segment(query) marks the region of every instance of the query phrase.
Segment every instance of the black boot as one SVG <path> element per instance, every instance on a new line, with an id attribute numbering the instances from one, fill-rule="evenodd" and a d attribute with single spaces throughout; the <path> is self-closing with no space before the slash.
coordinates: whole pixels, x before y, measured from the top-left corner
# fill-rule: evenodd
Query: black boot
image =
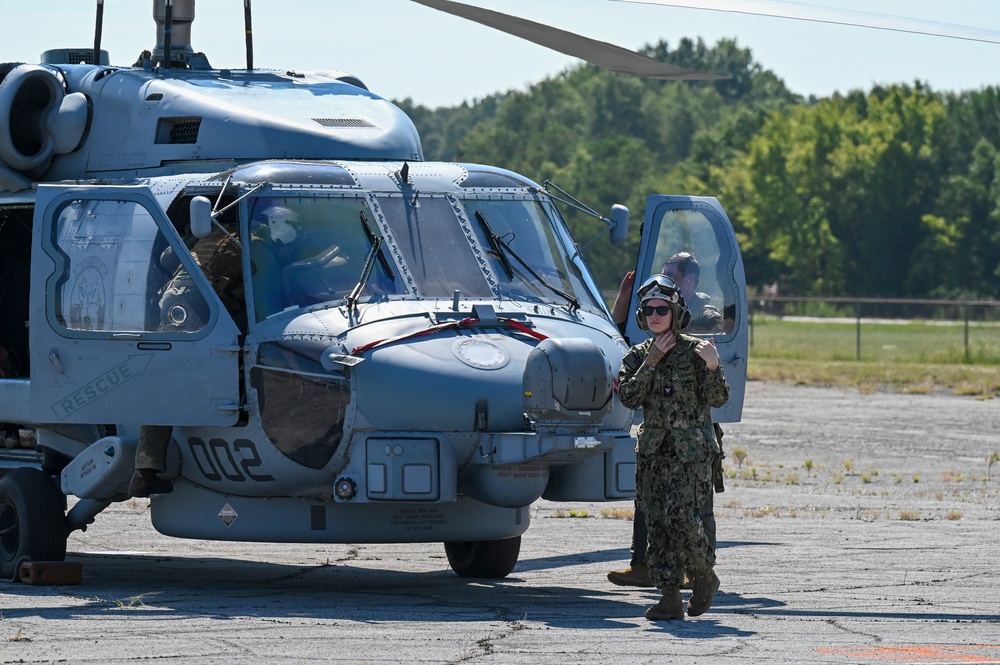
<path id="1" fill-rule="evenodd" d="M 720 580 L 712 570 L 707 571 L 709 572 L 696 574 L 693 580 L 693 590 L 688 606 L 688 615 L 692 617 L 701 615 L 711 607 L 716 592 L 720 586 Z"/>
<path id="2" fill-rule="evenodd" d="M 151 469 L 136 469 L 129 483 L 129 495 L 133 497 L 148 497 L 155 494 L 163 494 L 171 492 L 173 488 L 171 481 L 160 478 L 155 470 Z"/>

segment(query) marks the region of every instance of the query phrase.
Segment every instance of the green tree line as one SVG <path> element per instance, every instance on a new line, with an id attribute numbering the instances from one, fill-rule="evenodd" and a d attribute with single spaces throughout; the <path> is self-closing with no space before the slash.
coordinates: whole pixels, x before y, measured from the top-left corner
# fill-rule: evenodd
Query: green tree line
<path id="1" fill-rule="evenodd" d="M 583 64 L 529 87 L 448 108 L 429 109 L 405 100 L 397 103 L 411 115 L 421 135 L 426 159 L 496 164 L 540 181 L 551 180 L 601 212 L 623 202 L 639 221 L 650 193 L 718 196 L 738 232 L 750 287 L 777 283 L 784 294 L 825 296 L 999 298 L 1000 287 L 1000 89 L 989 85 L 979 90 L 941 93 L 917 81 L 807 100 L 789 90 L 778 74 L 764 68 L 733 40 L 722 40 L 710 48 L 701 40 L 683 40 L 673 50 L 664 42 L 647 47 L 644 53 L 663 61 L 731 76 L 716 82 L 664 82 L 611 73 Z M 628 244 L 616 247 L 598 242 L 587 249 L 587 260 L 604 289 L 615 290 L 622 274 L 635 263 L 640 224 L 633 223 Z M 582 243 L 603 229 L 601 223 L 569 210 L 562 210 Z"/>

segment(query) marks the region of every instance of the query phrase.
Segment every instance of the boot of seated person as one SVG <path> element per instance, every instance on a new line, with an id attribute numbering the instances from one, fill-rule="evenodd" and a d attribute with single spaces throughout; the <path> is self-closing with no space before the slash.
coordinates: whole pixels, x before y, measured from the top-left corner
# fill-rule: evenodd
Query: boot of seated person
<path id="1" fill-rule="evenodd" d="M 173 488 L 171 480 L 160 478 L 155 470 L 151 469 L 136 469 L 133 474 L 130 480 L 128 489 L 130 497 L 147 497 L 157 494 L 163 494 L 171 492 Z"/>

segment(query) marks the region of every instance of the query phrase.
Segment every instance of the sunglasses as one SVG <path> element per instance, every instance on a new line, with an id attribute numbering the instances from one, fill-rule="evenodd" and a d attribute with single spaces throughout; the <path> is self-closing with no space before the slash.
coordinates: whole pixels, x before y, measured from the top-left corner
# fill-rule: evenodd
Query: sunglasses
<path id="1" fill-rule="evenodd" d="M 662 317 L 668 315 L 666 314 L 672 310 L 669 306 L 643 306 L 642 310 L 643 314 L 647 317 L 651 316 L 655 313 L 657 315 Z"/>

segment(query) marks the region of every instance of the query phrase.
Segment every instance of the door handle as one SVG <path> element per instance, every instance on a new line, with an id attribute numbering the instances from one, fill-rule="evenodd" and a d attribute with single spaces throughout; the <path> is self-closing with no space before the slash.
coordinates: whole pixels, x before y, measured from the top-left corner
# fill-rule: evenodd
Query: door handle
<path id="1" fill-rule="evenodd" d="M 66 374 L 58 354 L 57 350 L 53 349 L 48 355 L 49 360 L 57 371 L 61 374 Z"/>

